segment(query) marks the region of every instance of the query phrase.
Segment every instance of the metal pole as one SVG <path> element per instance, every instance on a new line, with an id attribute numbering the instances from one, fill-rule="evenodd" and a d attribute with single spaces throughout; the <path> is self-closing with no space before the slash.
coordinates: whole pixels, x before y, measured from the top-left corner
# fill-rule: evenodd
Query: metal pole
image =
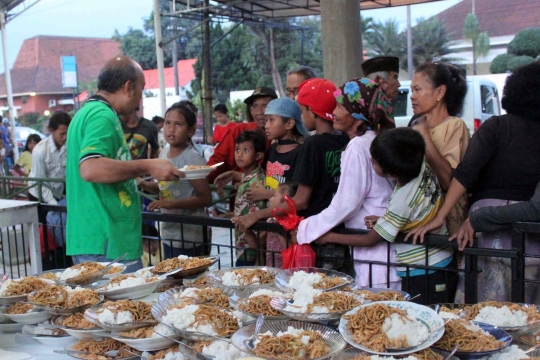
<path id="1" fill-rule="evenodd" d="M 179 97 L 179 90 L 178 67 L 178 61 L 177 46 L 176 37 L 172 42 L 172 51 L 173 71 L 174 75 L 175 95 Z M 171 1 L 170 3 L 170 7 L 169 8 L 171 12 L 175 12 L 175 1 Z M 172 19 L 173 24 L 174 24 L 172 30 L 175 34 L 177 29 L 176 26 L 176 20 Z"/>
<path id="2" fill-rule="evenodd" d="M 407 5 L 407 55 L 408 71 L 409 79 L 412 80 L 414 68 L 413 65 L 413 59 L 412 38 L 411 16 L 411 12 L 410 5 Z"/>
<path id="3" fill-rule="evenodd" d="M 155 39 L 157 60 L 158 72 L 159 83 L 160 89 L 160 98 L 161 116 L 165 115 L 166 109 L 165 79 L 164 72 L 164 65 L 162 43 L 162 37 L 161 24 L 160 13 L 159 0 L 154 0 L 154 23 Z"/>
<path id="4" fill-rule="evenodd" d="M 16 161 L 19 157 L 19 153 L 16 139 L 15 128 L 15 120 L 16 114 L 14 106 L 13 99 L 11 79 L 9 66 L 8 61 L 7 51 L 6 34 L 5 35 L 6 27 L 5 29 L 6 22 L 4 10 L 0 10 L 0 28 L 2 40 L 2 46 L 3 56 L 5 71 L 5 77 L 6 89 L 8 104 L 8 109 L 10 118 L 11 136 L 13 147 L 14 160 Z"/>
<path id="5" fill-rule="evenodd" d="M 212 73 L 211 67 L 210 34 L 210 22 L 206 21 L 203 26 L 203 59 L 204 83 L 203 112 L 204 126 L 203 130 L 204 138 L 204 143 L 208 137 L 213 135 L 212 122 L 212 85 L 211 81 Z M 205 20 L 209 19 L 209 13 L 208 8 L 209 4 L 209 0 L 204 0 L 204 4 L 205 8 L 204 15 Z"/>

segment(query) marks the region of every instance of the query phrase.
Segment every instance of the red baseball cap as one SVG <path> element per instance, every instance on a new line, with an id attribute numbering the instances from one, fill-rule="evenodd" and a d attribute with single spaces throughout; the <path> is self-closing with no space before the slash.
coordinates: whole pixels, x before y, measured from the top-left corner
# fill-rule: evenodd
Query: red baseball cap
<path id="1" fill-rule="evenodd" d="M 336 106 L 336 100 L 333 93 L 338 89 L 331 81 L 320 78 L 312 78 L 302 82 L 298 88 L 298 93 L 297 102 L 302 105 L 310 108 L 314 113 L 323 118 L 330 121 L 334 121 L 334 117 L 333 112 Z"/>

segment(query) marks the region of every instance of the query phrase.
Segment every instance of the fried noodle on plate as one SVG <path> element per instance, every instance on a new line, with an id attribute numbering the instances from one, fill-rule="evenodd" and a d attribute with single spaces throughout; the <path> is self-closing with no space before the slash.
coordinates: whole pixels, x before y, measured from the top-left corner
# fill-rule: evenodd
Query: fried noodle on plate
<path id="1" fill-rule="evenodd" d="M 4 289 L 0 296 L 14 296 L 25 295 L 37 290 L 39 290 L 50 284 L 42 280 L 35 277 L 24 277 L 24 278 L 13 280 L 9 279 L 3 284 L 2 288 Z"/>
<path id="2" fill-rule="evenodd" d="M 396 291 L 389 290 L 385 291 L 374 292 L 367 290 L 355 290 L 354 292 L 355 294 L 363 296 L 366 301 L 386 301 L 390 300 L 395 301 L 404 301 L 405 297 L 400 292 Z"/>
<path id="3" fill-rule="evenodd" d="M 97 326 L 90 322 L 84 317 L 84 313 L 80 312 L 64 316 L 59 320 L 57 322 L 58 326 L 59 324 L 68 328 L 84 330 L 94 328 Z"/>
<path id="4" fill-rule="evenodd" d="M 180 256 L 165 260 L 162 261 L 155 266 L 153 270 L 154 273 L 163 273 L 171 271 L 177 269 L 181 268 L 184 270 L 195 268 L 207 265 L 212 263 L 213 259 L 209 258 L 203 258 L 191 257 L 180 255 Z"/>
<path id="5" fill-rule="evenodd" d="M 280 332 L 275 335 L 269 332 L 258 335 L 254 343 L 255 347 L 252 351 L 255 355 L 265 358 L 280 359 L 287 360 L 296 359 L 315 358 L 323 357 L 331 352 L 331 348 L 323 339 L 322 335 L 317 332 L 309 330 L 295 329 L 290 326 L 286 332 Z"/>
<path id="6" fill-rule="evenodd" d="M 445 325 L 445 330 L 443 335 L 434 345 L 434 347 L 449 351 L 453 349 L 458 344 L 460 345 L 459 352 L 481 352 L 497 350 L 504 346 L 503 342 L 499 341 L 476 325 L 467 320 L 461 319 L 450 319 Z"/>
<path id="7" fill-rule="evenodd" d="M 4 312 L 4 314 L 25 314 L 29 312 L 35 308 L 35 306 L 34 305 L 22 302 L 16 302 L 16 303 L 9 306 Z"/>
<path id="8" fill-rule="evenodd" d="M 408 355 L 419 360 L 444 360 L 444 357 L 430 349 L 427 349 Z M 382 360 L 385 359 L 390 359 L 390 357 L 377 355 L 356 355 L 349 360 L 372 360 L 372 356 L 373 358 Z"/>
<path id="9" fill-rule="evenodd" d="M 71 346 L 70 350 L 83 351 L 91 352 L 92 354 L 87 355 L 81 354 L 76 356 L 83 359 L 94 360 L 99 360 L 120 359 L 134 356 L 133 353 L 140 354 L 141 352 L 131 348 L 124 344 L 113 339 L 109 338 L 97 341 L 99 340 L 80 340 L 72 346 Z M 107 357 L 94 354 L 102 354 L 112 350 L 118 350 L 119 354 L 115 357 Z"/>

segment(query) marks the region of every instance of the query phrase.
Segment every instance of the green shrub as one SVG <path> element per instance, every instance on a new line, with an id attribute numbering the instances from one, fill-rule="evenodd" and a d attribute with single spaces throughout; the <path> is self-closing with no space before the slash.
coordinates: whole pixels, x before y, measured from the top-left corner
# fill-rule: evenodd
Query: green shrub
<path id="1" fill-rule="evenodd" d="M 518 32 L 512 41 L 508 44 L 508 52 L 517 55 L 524 55 L 529 56 L 534 58 L 540 55 L 540 28 L 536 27 L 537 28 L 527 28 Z"/>
<path id="2" fill-rule="evenodd" d="M 508 63 L 508 70 L 513 71 L 518 68 L 525 65 L 529 64 L 534 61 L 534 58 L 533 58 L 529 56 L 516 56 L 515 58 L 511 59 Z"/>
<path id="3" fill-rule="evenodd" d="M 490 72 L 493 74 L 506 73 L 508 70 L 508 62 L 516 57 L 516 55 L 507 53 L 505 54 L 501 54 L 496 56 L 493 60 L 490 65 Z"/>

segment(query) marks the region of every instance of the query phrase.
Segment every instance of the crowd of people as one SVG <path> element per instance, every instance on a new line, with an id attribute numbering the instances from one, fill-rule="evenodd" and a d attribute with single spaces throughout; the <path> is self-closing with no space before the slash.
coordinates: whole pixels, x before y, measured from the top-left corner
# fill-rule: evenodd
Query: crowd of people
<path id="1" fill-rule="evenodd" d="M 259 87 L 245 101 L 247 123 L 230 122 L 227 107 L 221 104 L 213 108 L 217 123 L 213 136 L 206 140 L 215 147 L 207 162 L 191 141 L 196 129 L 197 108 L 187 100 L 172 105 L 163 116 L 149 121 L 137 115 L 145 79 L 139 64 L 124 56 L 112 58 L 99 73 L 97 95 L 90 98 L 71 120 L 61 113 L 53 114 L 49 126 L 52 135 L 45 140 L 29 139 L 26 150 L 33 155 L 30 177 L 66 177 L 66 187 L 53 183 L 42 196 L 43 201 L 54 205 L 67 190 L 67 243 L 62 245 L 75 263 L 112 259 L 127 252 L 124 261 L 140 260 L 143 249 L 141 238 L 141 209 L 171 214 L 205 216 L 212 202 L 211 183 L 221 195 L 225 185 L 233 183 L 238 189 L 230 213 L 219 216 L 230 217 L 236 228 L 236 266 L 257 265 L 283 266 L 280 253 L 293 243 L 309 244 L 317 251 L 316 266 L 335 269 L 355 276 L 359 286 L 405 288 L 412 293 L 428 293 L 429 302 L 463 301 L 464 283 L 457 270 L 463 267 L 462 251 L 476 240 L 481 248 L 511 249 L 509 226 L 516 221 L 540 221 L 540 147 L 537 140 L 540 135 L 540 63 L 536 62 L 516 70 L 508 78 L 501 103 L 507 114 L 490 118 L 472 136 L 461 116 L 468 87 L 464 70 L 447 63 L 427 63 L 417 67 L 411 82 L 411 99 L 414 115 L 408 127 L 395 129 L 392 102 L 398 95 L 399 58 L 379 56 L 362 63 L 363 76 L 338 85 L 317 76 L 311 68 L 302 66 L 288 72 L 284 98 L 279 98 L 273 88 Z M 478 300 L 509 300 L 511 284 L 509 259 L 479 257 L 480 277 Z M 161 223 L 161 238 L 175 241 L 163 245 L 165 257 L 205 254 L 200 225 Z M 275 222 L 276 213 L 289 210 L 292 202 L 302 220 L 294 231 L 255 235 L 252 226 L 258 221 Z M 177 169 L 187 165 L 212 165 L 222 163 L 205 179 L 181 179 L 186 175 Z M 422 241 L 427 233 L 447 234 L 458 246 L 425 246 Z M 531 257 L 526 264 L 527 276 L 535 278 L 540 267 L 537 259 Z M 527 254 L 540 255 L 539 244 L 533 236 L 527 239 Z M 158 195 L 158 200 L 141 205 L 138 190 Z M 527 303 L 537 300 L 536 285 L 526 284 Z M 369 230 L 363 234 L 343 233 L 340 228 Z M 406 242 L 395 242 L 399 232 L 406 232 Z M 131 269 L 142 266 L 138 261 Z"/>

